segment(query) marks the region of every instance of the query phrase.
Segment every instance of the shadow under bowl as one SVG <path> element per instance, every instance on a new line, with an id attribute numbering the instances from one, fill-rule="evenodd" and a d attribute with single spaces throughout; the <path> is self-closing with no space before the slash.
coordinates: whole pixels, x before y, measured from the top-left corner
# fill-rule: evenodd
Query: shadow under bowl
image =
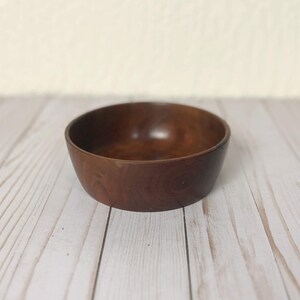
<path id="1" fill-rule="evenodd" d="M 201 109 L 178 104 L 151 102 L 142 103 L 126 103 L 100 108 L 82 115 L 71 122 L 66 128 L 65 135 L 70 156 L 77 175 L 84 189 L 96 200 L 112 207 L 135 211 L 160 211 L 173 209 L 185 206 L 195 202 L 207 195 L 212 188 L 220 171 L 227 148 L 231 131 L 225 121 L 213 114 Z"/>

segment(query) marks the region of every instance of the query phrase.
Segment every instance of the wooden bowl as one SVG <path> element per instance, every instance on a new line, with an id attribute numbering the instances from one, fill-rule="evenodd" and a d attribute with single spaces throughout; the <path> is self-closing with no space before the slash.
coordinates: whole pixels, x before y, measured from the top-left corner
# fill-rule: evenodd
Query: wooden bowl
<path id="1" fill-rule="evenodd" d="M 66 128 L 65 135 L 69 152 L 77 175 L 84 189 L 95 199 L 112 207 L 128 210 L 139 211 L 159 211 L 173 209 L 185 206 L 195 202 L 207 195 L 212 188 L 220 171 L 227 148 L 230 135 L 230 130 L 225 121 L 213 114 L 201 109 L 177 104 L 150 102 L 146 103 L 128 103 L 104 107 L 87 113 L 73 120 Z"/>

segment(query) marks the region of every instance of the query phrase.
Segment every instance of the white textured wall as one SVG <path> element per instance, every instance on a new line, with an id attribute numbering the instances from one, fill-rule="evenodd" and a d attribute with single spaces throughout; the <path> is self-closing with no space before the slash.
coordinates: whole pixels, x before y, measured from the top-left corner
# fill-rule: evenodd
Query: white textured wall
<path id="1" fill-rule="evenodd" d="M 189 0 L 152 1 L 140 0 L 50 0 L 0 0 L 0 94 L 21 93 L 46 93 L 149 94 L 166 96 L 170 95 L 181 96 L 189 95 L 200 96 L 271 96 L 275 97 L 300 96 L 300 0 Z"/>

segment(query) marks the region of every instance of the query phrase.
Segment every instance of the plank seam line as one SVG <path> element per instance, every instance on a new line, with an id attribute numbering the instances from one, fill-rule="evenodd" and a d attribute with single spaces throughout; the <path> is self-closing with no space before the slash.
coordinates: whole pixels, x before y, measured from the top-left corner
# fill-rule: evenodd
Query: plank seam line
<path id="1" fill-rule="evenodd" d="M 91 298 L 92 300 L 95 299 L 96 290 L 97 288 L 97 284 L 99 276 L 99 273 L 101 265 L 104 249 L 107 235 L 110 219 L 111 215 L 112 207 L 110 207 L 106 223 L 103 239 L 102 245 L 100 250 L 99 257 L 97 265 L 96 274 L 92 291 L 92 295 Z"/>
<path id="2" fill-rule="evenodd" d="M 183 206 L 183 218 L 184 226 L 185 244 L 186 255 L 187 263 L 188 276 L 189 286 L 189 296 L 190 300 L 193 300 L 192 288 L 191 275 L 190 263 L 189 250 L 188 238 L 187 234 L 186 217 L 185 213 L 185 209 Z"/>

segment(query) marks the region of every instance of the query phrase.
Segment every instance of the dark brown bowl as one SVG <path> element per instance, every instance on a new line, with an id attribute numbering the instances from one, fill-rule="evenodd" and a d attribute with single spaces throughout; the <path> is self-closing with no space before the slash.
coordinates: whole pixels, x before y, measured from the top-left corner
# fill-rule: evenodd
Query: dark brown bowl
<path id="1" fill-rule="evenodd" d="M 136 211 L 159 211 L 173 209 L 185 206 L 195 202 L 207 195 L 212 188 L 220 171 L 227 148 L 230 135 L 230 130 L 227 124 L 219 117 L 202 109 L 176 104 L 149 102 L 147 103 L 128 103 L 104 107 L 87 113 L 75 119 L 67 127 L 65 133 L 68 149 L 77 175 L 84 189 L 95 199 L 112 207 Z"/>

